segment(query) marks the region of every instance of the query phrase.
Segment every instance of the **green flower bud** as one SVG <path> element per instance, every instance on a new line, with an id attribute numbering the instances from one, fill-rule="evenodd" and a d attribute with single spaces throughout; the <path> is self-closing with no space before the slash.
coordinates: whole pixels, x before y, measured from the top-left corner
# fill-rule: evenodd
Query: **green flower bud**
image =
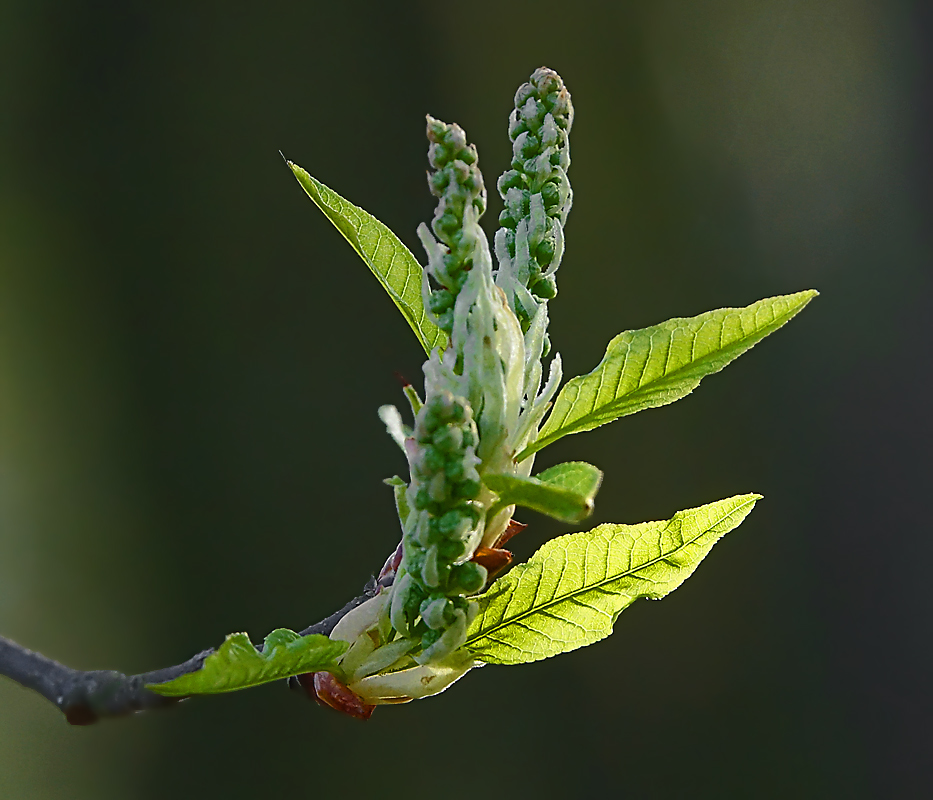
<path id="1" fill-rule="evenodd" d="M 465 548 L 465 543 L 461 540 L 450 539 L 442 541 L 438 545 L 439 556 L 447 562 L 451 564 L 466 555 Z"/>
<path id="2" fill-rule="evenodd" d="M 442 144 L 434 143 L 429 146 L 429 161 L 432 167 L 439 170 L 445 167 L 450 158 L 450 153 Z"/>
<path id="3" fill-rule="evenodd" d="M 514 104 L 517 109 L 523 107 L 527 100 L 535 96 L 536 92 L 535 87 L 528 83 L 525 83 L 520 86 L 516 92 L 514 99 Z"/>
<path id="4" fill-rule="evenodd" d="M 423 510 L 427 509 L 433 503 L 429 493 L 427 486 L 420 486 L 417 490 L 413 504 L 416 509 Z"/>
<path id="5" fill-rule="evenodd" d="M 544 185 L 541 192 L 544 203 L 547 208 L 561 203 L 561 194 L 558 185 L 552 182 L 544 183 Z"/>
<path id="6" fill-rule="evenodd" d="M 535 251 L 535 257 L 539 264 L 543 266 L 549 265 L 555 254 L 555 245 L 552 240 L 544 239 L 538 246 Z"/>
<path id="7" fill-rule="evenodd" d="M 458 507 L 447 512 L 439 518 L 437 524 L 440 532 L 444 538 L 448 539 L 461 537 L 465 531 L 469 529 L 472 525 L 472 521 L 469 516 L 465 515 Z"/>
<path id="8" fill-rule="evenodd" d="M 481 484 L 479 480 L 468 479 L 456 484 L 453 493 L 455 497 L 469 499 L 474 499 L 479 495 L 481 488 Z"/>
<path id="9" fill-rule="evenodd" d="M 420 611 L 422 618 L 429 628 L 433 630 L 441 630 L 451 621 L 453 614 L 452 603 L 443 595 L 435 594 L 432 595 L 420 605 Z"/>
<path id="10" fill-rule="evenodd" d="M 433 434 L 432 441 L 435 447 L 440 451 L 446 453 L 451 453 L 462 448 L 463 444 L 463 429 L 457 426 L 452 424 L 440 428 Z"/>
<path id="11" fill-rule="evenodd" d="M 428 174 L 428 183 L 431 193 L 436 196 L 441 196 L 443 191 L 449 183 L 449 175 L 445 172 L 441 170 Z"/>
<path id="12" fill-rule="evenodd" d="M 465 468 L 462 459 L 453 459 L 445 465 L 445 474 L 450 481 L 457 482 L 463 478 L 465 472 Z"/>
<path id="13" fill-rule="evenodd" d="M 546 276 L 538 279 L 530 289 L 533 294 L 538 297 L 546 300 L 553 299 L 557 294 L 557 289 L 556 282 L 553 276 Z"/>
<path id="14" fill-rule="evenodd" d="M 497 188 L 501 195 L 505 195 L 510 188 L 522 188 L 524 185 L 524 178 L 521 172 L 517 170 L 506 170 L 500 177 L 497 183 Z"/>
<path id="15" fill-rule="evenodd" d="M 460 590 L 466 594 L 474 594 L 480 591 L 486 584 L 488 573 L 484 567 L 474 562 L 467 562 L 454 568 L 451 577 L 451 583 L 457 586 Z"/>
<path id="16" fill-rule="evenodd" d="M 501 226 L 508 228 L 515 228 L 517 224 L 517 220 L 514 218 L 507 207 L 500 213 L 499 220 Z"/>

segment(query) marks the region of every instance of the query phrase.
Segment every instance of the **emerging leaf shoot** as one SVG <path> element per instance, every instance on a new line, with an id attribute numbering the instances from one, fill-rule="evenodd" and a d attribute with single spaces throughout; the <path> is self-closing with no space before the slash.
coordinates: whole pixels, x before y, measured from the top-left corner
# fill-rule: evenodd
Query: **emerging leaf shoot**
<path id="1" fill-rule="evenodd" d="M 183 697 L 195 695 L 223 693 L 247 688 L 309 672 L 324 670 L 339 672 L 336 661 L 347 649 L 347 644 L 321 635 L 302 636 L 288 629 L 276 629 L 267 636 L 261 653 L 251 642 L 246 633 L 229 634 L 218 650 L 207 657 L 201 669 L 164 683 L 147 685 L 149 690 L 165 696 Z"/>
<path id="2" fill-rule="evenodd" d="M 427 117 L 429 188 L 438 201 L 431 225 L 417 231 L 428 258 L 425 268 L 385 225 L 288 161 L 303 189 L 352 246 L 391 297 L 427 352 L 423 399 L 410 384 L 403 389 L 412 417 L 387 404 L 378 413 L 407 463 L 408 477 L 386 480 L 393 490 L 402 539 L 364 595 L 312 629 L 330 631 L 329 636 L 274 630 L 259 651 L 244 633 L 231 634 L 217 651 L 160 674 L 181 676 L 144 688 L 166 697 L 224 693 L 294 676 L 323 703 L 365 720 L 377 705 L 401 703 L 439 693 L 481 664 L 520 664 L 573 650 L 607 637 L 619 613 L 638 598 L 662 598 L 687 578 L 718 540 L 744 520 L 761 495 L 746 494 L 677 513 L 668 521 L 628 525 L 604 523 L 587 532 L 562 536 L 544 545 L 531 559 L 494 580 L 513 561 L 507 542 L 525 526 L 512 518 L 518 505 L 575 525 L 591 514 L 603 472 L 586 462 L 565 462 L 532 476 L 536 452 L 566 435 L 589 430 L 635 412 L 677 401 L 801 311 L 817 293 L 809 291 L 761 300 L 743 309 L 726 308 L 617 335 L 596 369 L 563 385 L 560 355 L 550 356 L 548 302 L 557 295 L 556 273 L 564 254 L 564 229 L 572 202 L 569 140 L 574 114 L 569 92 L 558 74 L 542 66 L 518 89 L 508 127 L 513 159 L 497 185 L 505 206 L 495 238 L 495 263 L 480 220 L 486 210 L 486 191 L 476 149 L 460 126 Z M 85 673 L 92 676 L 81 699 L 69 706 L 42 682 L 35 684 L 81 724 L 113 706 L 111 687 L 119 685 L 131 698 L 141 682 L 118 673 Z M 54 663 L 36 654 L 16 651 L 22 663 Z"/>
<path id="3" fill-rule="evenodd" d="M 476 150 L 460 127 L 428 117 L 429 188 L 439 201 L 430 229 L 422 224 L 418 232 L 429 261 L 423 271 L 391 232 L 292 165 L 302 185 L 360 253 L 403 311 L 427 351 L 424 405 L 415 394 L 413 426 L 407 425 L 393 405 L 379 412 L 408 461 L 411 480 L 392 479 L 403 536 L 399 551 L 387 561 L 379 578 L 393 584 L 349 615 L 332 635 L 351 644 L 342 661 L 350 691 L 364 704 L 401 702 L 439 692 L 478 663 L 515 664 L 569 651 L 608 636 L 619 612 L 639 597 L 662 597 L 686 579 L 715 542 L 744 519 L 760 496 L 744 495 L 675 514 L 671 520 L 633 525 L 603 524 L 591 531 L 558 538 L 486 589 L 490 577 L 512 561 L 504 544 L 523 526 L 511 519 L 517 505 L 575 524 L 591 514 L 603 473 L 585 462 L 562 463 L 532 477 L 534 454 L 556 439 L 679 399 L 793 317 L 817 294 L 813 291 L 762 300 L 743 309 L 724 309 L 617 335 L 594 372 L 570 380 L 557 395 L 562 375 L 558 354 L 549 363 L 548 302 L 556 296 L 555 275 L 564 255 L 564 228 L 573 201 L 568 174 L 573 104 L 560 75 L 542 66 L 517 91 L 509 125 L 513 161 L 496 185 L 505 205 L 495 239 L 495 265 L 479 221 L 486 208 L 486 193 Z M 421 305 L 411 291 L 416 280 L 421 285 Z"/>

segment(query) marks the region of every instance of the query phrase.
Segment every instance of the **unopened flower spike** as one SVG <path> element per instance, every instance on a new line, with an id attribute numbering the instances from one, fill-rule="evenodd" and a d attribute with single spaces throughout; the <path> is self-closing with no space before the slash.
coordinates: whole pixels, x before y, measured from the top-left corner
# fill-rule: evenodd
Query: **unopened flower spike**
<path id="1" fill-rule="evenodd" d="M 512 142 L 512 166 L 500 176 L 497 187 L 505 206 L 499 218 L 501 226 L 495 237 L 495 250 L 499 264 L 497 282 L 504 290 L 525 332 L 529 329 L 539 307 L 557 294 L 555 273 L 563 257 L 564 243 L 563 231 L 572 202 L 572 192 L 567 173 L 570 163 L 569 135 L 573 120 L 573 109 L 569 93 L 557 72 L 541 66 L 517 91 L 509 123 L 509 136 Z"/>
<path id="2" fill-rule="evenodd" d="M 439 199 L 431 227 L 441 246 L 434 242 L 424 225 L 418 232 L 428 252 L 429 262 L 426 278 L 433 279 L 433 285 L 428 284 L 428 307 L 439 327 L 449 335 L 452 333 L 455 302 L 472 268 L 477 239 L 478 225 L 464 224 L 465 216 L 476 224 L 486 209 L 487 197 L 475 146 L 467 143 L 465 131 L 458 125 L 445 123 L 427 115 L 427 135 L 430 142 L 428 183 L 431 193 Z"/>

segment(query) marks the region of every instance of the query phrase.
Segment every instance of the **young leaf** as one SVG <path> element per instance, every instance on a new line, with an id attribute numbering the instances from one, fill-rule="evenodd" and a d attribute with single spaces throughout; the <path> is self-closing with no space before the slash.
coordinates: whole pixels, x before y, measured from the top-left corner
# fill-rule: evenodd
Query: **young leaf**
<path id="1" fill-rule="evenodd" d="M 407 494 L 408 484 L 401 478 L 397 474 L 391 478 L 383 480 L 385 484 L 393 488 L 394 497 L 398 515 L 401 524 L 404 529 L 410 510 L 407 498 Z"/>
<path id="2" fill-rule="evenodd" d="M 680 585 L 724 534 L 740 525 L 761 495 L 747 494 L 676 513 L 668 522 L 649 522 L 636 525 L 604 524 L 588 532 L 569 534 L 548 542 L 527 562 L 512 569 L 478 598 L 479 612 L 469 630 L 464 647 L 484 663 L 509 665 L 535 661 L 585 646 L 608 636 L 619 613 L 638 598 L 660 599 Z"/>
<path id="3" fill-rule="evenodd" d="M 727 308 L 709 312 L 692 318 L 676 318 L 646 329 L 623 332 L 610 342 L 603 360 L 592 372 L 569 381 L 558 395 L 553 410 L 536 440 L 515 459 L 520 461 L 565 435 L 590 430 L 620 417 L 673 402 L 689 394 L 705 376 L 715 373 L 795 316 L 818 292 L 810 290 L 794 294 L 764 299 L 742 309 Z"/>
<path id="4" fill-rule="evenodd" d="M 229 634 L 220 648 L 206 658 L 201 669 L 164 683 L 150 684 L 146 688 L 160 695 L 179 697 L 230 692 L 304 673 L 336 669 L 335 661 L 349 647 L 346 642 L 333 640 L 318 634 L 303 637 L 289 629 L 276 629 L 266 637 L 262 652 L 257 651 L 246 633 Z"/>
<path id="5" fill-rule="evenodd" d="M 533 478 L 501 474 L 488 474 L 484 476 L 484 483 L 500 496 L 497 505 L 505 506 L 513 504 L 532 509 L 563 521 L 573 523 L 580 522 L 592 513 L 594 498 L 602 479 L 602 471 L 584 462 L 568 462 L 548 469 Z"/>
<path id="6" fill-rule="evenodd" d="M 427 317 L 422 300 L 422 268 L 414 256 L 390 229 L 362 209 L 350 203 L 328 187 L 318 181 L 298 165 L 288 161 L 288 165 L 308 195 L 347 240 L 380 282 L 405 317 L 428 355 L 437 346 L 444 350 L 448 337 Z"/>

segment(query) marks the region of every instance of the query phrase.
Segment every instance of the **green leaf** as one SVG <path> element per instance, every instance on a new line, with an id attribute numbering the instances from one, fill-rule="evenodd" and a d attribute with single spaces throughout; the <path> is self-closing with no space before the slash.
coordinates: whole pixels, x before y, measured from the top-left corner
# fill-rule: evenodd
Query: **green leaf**
<path id="1" fill-rule="evenodd" d="M 288 629 L 276 629 L 266 637 L 262 652 L 257 651 L 246 633 L 229 634 L 219 649 L 206 658 L 201 669 L 167 682 L 147 685 L 147 689 L 161 695 L 179 697 L 230 692 L 309 672 L 336 670 L 335 660 L 347 650 L 349 644 L 316 634 L 303 637 Z"/>
<path id="2" fill-rule="evenodd" d="M 501 474 L 486 474 L 483 482 L 500 497 L 496 507 L 514 504 L 535 510 L 566 522 L 575 523 L 583 520 L 592 513 L 594 499 L 602 479 L 602 471 L 584 462 L 567 462 L 548 469 L 534 477 L 523 477 Z"/>
<path id="3" fill-rule="evenodd" d="M 520 461 L 563 436 L 592 429 L 626 415 L 674 402 L 690 393 L 705 376 L 715 373 L 795 316 L 818 292 L 811 290 L 795 294 L 764 299 L 742 309 L 725 308 L 690 318 L 677 318 L 646 329 L 623 332 L 610 342 L 603 360 L 591 373 L 571 379 L 559 393 L 552 411 L 537 438 L 515 460 Z"/>
<path id="4" fill-rule="evenodd" d="M 444 350 L 447 342 L 447 335 L 429 320 L 424 309 L 421 289 L 423 269 L 414 256 L 390 229 L 367 212 L 349 202 L 294 163 L 286 162 L 308 195 L 347 240 L 381 283 L 412 328 L 428 355 L 437 346 Z"/>
<path id="5" fill-rule="evenodd" d="M 619 613 L 638 598 L 660 599 L 680 585 L 724 534 L 740 525 L 761 495 L 747 494 L 679 512 L 668 522 L 648 522 L 635 525 L 603 524 L 589 532 L 569 534 L 547 542 L 528 562 L 515 567 L 479 598 L 479 612 L 470 629 L 464 646 L 482 662 L 507 665 L 532 662 L 590 644 L 608 636 Z"/>
<path id="6" fill-rule="evenodd" d="M 393 488 L 394 497 L 398 515 L 403 530 L 410 512 L 410 508 L 407 499 L 407 494 L 408 484 L 401 478 L 397 474 L 391 478 L 386 479 L 382 482 Z"/>

